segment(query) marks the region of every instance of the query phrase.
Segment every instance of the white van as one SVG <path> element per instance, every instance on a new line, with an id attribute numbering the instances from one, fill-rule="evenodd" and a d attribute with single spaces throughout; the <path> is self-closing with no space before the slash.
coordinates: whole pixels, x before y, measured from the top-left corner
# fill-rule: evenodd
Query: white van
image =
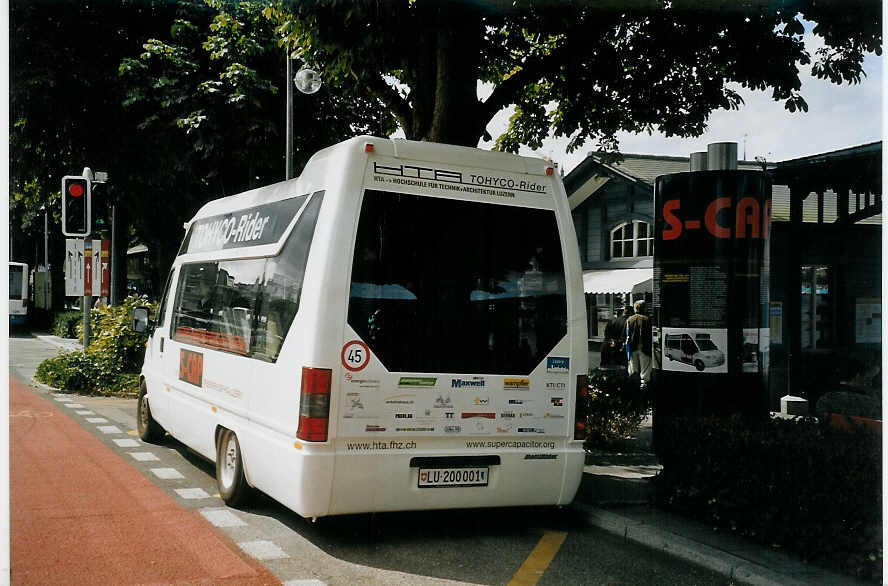
<path id="1" fill-rule="evenodd" d="M 577 243 L 562 181 L 549 162 L 464 147 L 362 136 L 341 143 L 313 155 L 299 178 L 212 201 L 201 208 L 187 226 L 146 351 L 139 404 L 139 433 L 144 440 L 157 440 L 165 431 L 215 463 L 220 494 L 229 505 L 241 501 L 254 486 L 304 517 L 366 512 L 518 505 L 567 504 L 573 499 L 583 473 L 582 425 L 577 426 L 576 393 L 587 372 L 586 316 Z M 147 312 L 134 320 L 147 328 Z"/>
<path id="2" fill-rule="evenodd" d="M 717 348 L 708 335 L 702 334 L 692 338 L 689 334 L 666 334 L 665 356 L 670 360 L 675 360 L 692 365 L 699 371 L 703 371 L 706 367 L 716 367 L 725 364 L 725 354 Z"/>

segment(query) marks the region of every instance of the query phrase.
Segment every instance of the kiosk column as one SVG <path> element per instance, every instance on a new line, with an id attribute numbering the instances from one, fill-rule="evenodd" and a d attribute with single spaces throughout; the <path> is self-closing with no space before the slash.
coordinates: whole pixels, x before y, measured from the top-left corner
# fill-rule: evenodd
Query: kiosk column
<path id="1" fill-rule="evenodd" d="M 654 351 L 657 382 L 654 399 L 654 440 L 671 418 L 740 414 L 753 417 L 769 414 L 767 386 L 769 334 L 768 323 L 769 259 L 768 243 L 770 227 L 771 187 L 769 176 L 760 171 L 736 170 L 736 143 L 734 147 L 733 165 L 724 163 L 725 157 L 710 147 L 709 166 L 735 167 L 658 176 L 655 185 L 655 233 L 653 299 Z"/>

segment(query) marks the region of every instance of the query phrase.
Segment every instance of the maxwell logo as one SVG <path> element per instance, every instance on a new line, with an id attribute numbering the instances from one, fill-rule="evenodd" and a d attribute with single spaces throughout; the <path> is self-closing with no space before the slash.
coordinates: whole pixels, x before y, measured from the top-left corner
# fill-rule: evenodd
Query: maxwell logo
<path id="1" fill-rule="evenodd" d="M 451 379 L 451 388 L 480 388 L 485 387 L 486 381 L 483 379 L 478 378 L 474 378 L 470 380 L 455 378 L 457 379 Z"/>

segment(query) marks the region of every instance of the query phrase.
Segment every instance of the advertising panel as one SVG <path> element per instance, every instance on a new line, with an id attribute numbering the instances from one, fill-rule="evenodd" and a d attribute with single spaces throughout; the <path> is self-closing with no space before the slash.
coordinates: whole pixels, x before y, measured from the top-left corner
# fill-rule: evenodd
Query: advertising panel
<path id="1" fill-rule="evenodd" d="M 668 175 L 657 178 L 657 209 L 654 269 L 654 320 L 660 329 L 658 352 L 662 369 L 683 372 L 759 372 L 761 367 L 758 330 L 768 325 L 768 264 L 765 252 L 770 226 L 770 186 L 762 173 L 755 171 L 711 171 Z M 706 340 L 703 346 L 714 344 L 718 349 L 689 353 L 698 340 Z M 682 344 L 680 338 L 684 338 L 685 351 L 680 351 Z"/>

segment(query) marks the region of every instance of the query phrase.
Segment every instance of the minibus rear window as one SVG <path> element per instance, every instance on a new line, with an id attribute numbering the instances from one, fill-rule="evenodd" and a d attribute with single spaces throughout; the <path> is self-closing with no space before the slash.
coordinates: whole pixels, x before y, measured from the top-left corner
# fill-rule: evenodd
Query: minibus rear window
<path id="1" fill-rule="evenodd" d="M 354 251 L 348 321 L 389 371 L 512 374 L 528 374 L 566 334 L 566 298 L 563 256 L 556 219 L 553 211 L 369 190 L 365 191 Z"/>
<path id="2" fill-rule="evenodd" d="M 19 266 L 9 265 L 9 300 L 21 300 L 22 298 L 23 269 Z"/>

